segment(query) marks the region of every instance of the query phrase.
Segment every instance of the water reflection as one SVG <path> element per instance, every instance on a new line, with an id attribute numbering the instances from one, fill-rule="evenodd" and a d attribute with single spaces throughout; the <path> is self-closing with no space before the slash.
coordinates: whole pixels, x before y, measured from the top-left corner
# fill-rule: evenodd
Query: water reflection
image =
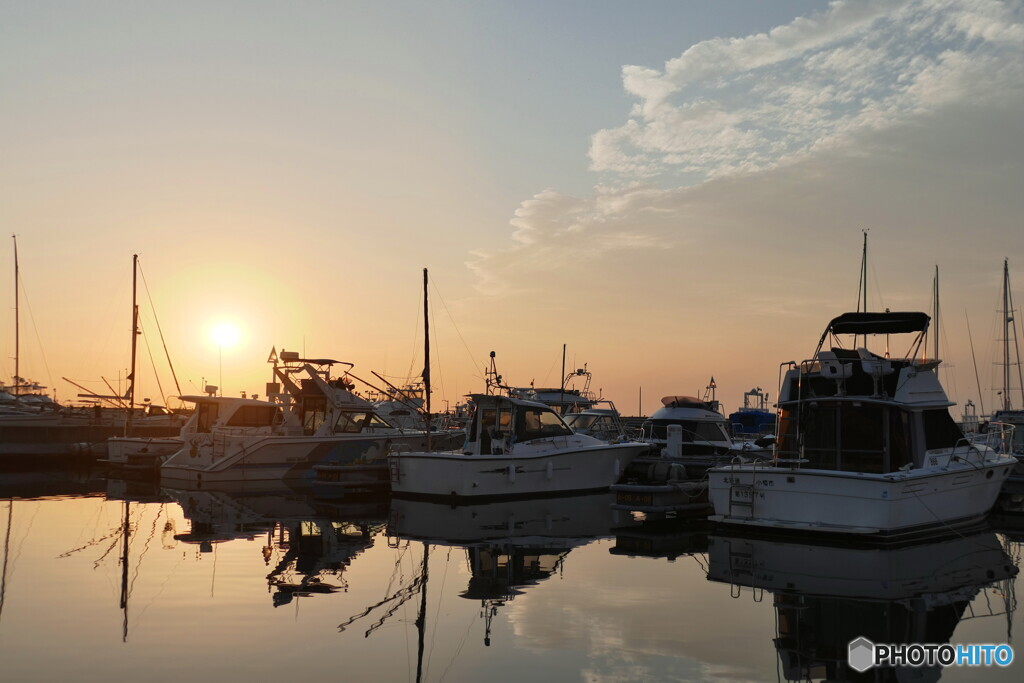
<path id="1" fill-rule="evenodd" d="M 6 484 L 0 506 L 0 539 L 5 539 L 0 587 L 0 653 L 5 679 L 107 681 L 113 676 L 176 680 L 264 679 L 291 676 L 297 668 L 312 677 L 350 680 L 714 680 L 857 679 L 845 665 L 846 643 L 858 634 L 876 640 L 923 639 L 983 643 L 1007 640 L 1007 621 L 970 617 L 1010 611 L 1018 545 L 998 546 L 1023 525 L 1008 510 L 997 537 L 990 532 L 905 548 L 877 551 L 771 542 L 725 535 L 700 519 L 638 524 L 612 510 L 610 494 L 458 506 L 375 497 L 318 497 L 306 491 L 262 486 L 259 490 L 188 490 L 74 475 L 64 484 L 47 477 Z M 972 680 L 979 671 L 946 669 L 942 680 Z M 984 671 L 984 678 L 1019 679 L 1019 671 Z"/>
<path id="2" fill-rule="evenodd" d="M 488 647 L 491 642 L 491 624 L 499 609 L 526 589 L 557 573 L 572 549 L 609 534 L 614 525 L 632 522 L 610 509 L 614 499 L 611 493 L 532 499 L 455 506 L 439 503 L 396 499 L 392 501 L 388 533 L 397 538 L 423 541 L 425 550 L 430 544 L 465 549 L 470 575 L 467 587 L 458 594 L 462 598 L 479 601 L 481 615 L 485 623 L 483 643 Z"/>
<path id="3" fill-rule="evenodd" d="M 891 548 L 864 548 L 802 544 L 715 534 L 708 539 L 708 580 L 731 584 L 734 598 L 746 595 L 761 603 L 770 597 L 777 615 L 775 641 L 784 680 L 798 681 L 817 680 L 939 680 L 942 667 L 920 668 L 899 667 L 858 673 L 847 665 L 848 643 L 862 636 L 875 643 L 949 643 L 961 621 L 1000 614 L 1007 618 L 1005 640 L 1009 640 L 1012 615 L 1016 605 L 1012 580 L 1018 569 L 995 533 L 988 530 L 905 547 Z M 984 590 L 985 601 L 973 600 Z"/>
<path id="4" fill-rule="evenodd" d="M 189 531 L 174 535 L 175 540 L 198 546 L 200 553 L 212 553 L 214 544 L 239 539 L 255 540 L 262 537 L 261 552 L 263 563 L 269 570 L 266 578 L 274 607 L 290 604 L 293 599 L 348 590 L 345 571 L 359 555 L 374 545 L 375 538 L 385 525 L 387 499 L 376 496 L 355 497 L 351 499 L 336 498 L 326 502 L 286 489 L 253 493 L 163 488 L 161 492 L 179 505 L 190 524 Z"/>

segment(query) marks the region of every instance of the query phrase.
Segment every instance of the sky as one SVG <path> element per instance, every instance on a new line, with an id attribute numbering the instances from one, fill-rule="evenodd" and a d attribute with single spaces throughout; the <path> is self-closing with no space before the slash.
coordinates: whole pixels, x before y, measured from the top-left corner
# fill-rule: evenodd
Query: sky
<path id="1" fill-rule="evenodd" d="M 942 379 L 953 400 L 993 407 L 998 386 L 1002 261 L 1009 259 L 1012 286 L 1024 286 L 1024 3 L 1018 0 L 619 2 L 581 0 L 501 2 L 0 2 L 0 222 L 17 240 L 20 274 L 20 372 L 71 401 L 79 391 L 63 377 L 105 394 L 104 380 L 121 387 L 130 362 L 133 253 L 141 262 L 139 394 L 154 399 L 177 394 L 163 358 L 165 344 L 185 395 L 217 383 L 227 395 L 264 392 L 271 347 L 352 362 L 362 378 L 375 371 L 400 384 L 423 369 L 422 269 L 429 268 L 434 407 L 482 389 L 489 351 L 509 384 L 559 385 L 564 344 L 568 370 L 587 366 L 596 389 L 628 415 L 655 411 L 662 395 L 701 394 L 713 375 L 727 412 L 755 385 L 775 396 L 781 362 L 808 358 L 828 320 L 857 306 L 862 240 L 868 235 L 869 308 L 929 311 L 935 267 L 940 270 Z M 14 374 L 14 242 L 7 237 L 0 253 L 3 377 Z M 225 322 L 238 328 L 237 343 L 217 343 L 211 330 Z"/>

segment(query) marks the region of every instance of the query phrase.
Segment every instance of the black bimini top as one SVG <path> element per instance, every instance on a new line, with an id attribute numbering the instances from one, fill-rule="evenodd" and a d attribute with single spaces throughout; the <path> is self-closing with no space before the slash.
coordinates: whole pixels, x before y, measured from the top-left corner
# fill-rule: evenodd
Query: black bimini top
<path id="1" fill-rule="evenodd" d="M 863 335 L 868 334 L 893 334 L 922 332 L 927 330 L 931 319 L 927 314 L 920 312 L 849 312 L 835 318 L 829 323 L 826 333 Z"/>
<path id="2" fill-rule="evenodd" d="M 872 335 L 870 334 L 896 334 L 924 332 L 928 329 L 930 322 L 930 317 L 922 312 L 847 312 L 831 320 L 819 342 L 819 349 L 829 334 Z"/>

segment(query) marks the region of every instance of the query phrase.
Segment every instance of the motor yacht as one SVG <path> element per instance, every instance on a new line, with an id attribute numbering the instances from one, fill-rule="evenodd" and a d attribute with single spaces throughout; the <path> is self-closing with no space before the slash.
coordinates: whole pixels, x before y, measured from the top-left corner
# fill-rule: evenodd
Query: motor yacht
<path id="1" fill-rule="evenodd" d="M 918 356 L 931 319 L 923 312 L 846 313 L 829 322 L 811 359 L 783 364 L 785 373 L 779 395 L 779 439 L 772 458 L 717 467 L 707 471 L 714 522 L 798 531 L 825 532 L 897 538 L 974 523 L 989 512 L 1016 460 L 986 443 L 968 441 L 950 415 L 948 399 L 934 371 L 941 361 Z M 888 350 L 894 338 L 911 338 L 906 356 L 893 358 Z M 869 337 L 886 342 L 884 355 L 871 352 L 866 348 Z M 990 433 L 990 439 L 1003 439 L 1001 434 Z"/>

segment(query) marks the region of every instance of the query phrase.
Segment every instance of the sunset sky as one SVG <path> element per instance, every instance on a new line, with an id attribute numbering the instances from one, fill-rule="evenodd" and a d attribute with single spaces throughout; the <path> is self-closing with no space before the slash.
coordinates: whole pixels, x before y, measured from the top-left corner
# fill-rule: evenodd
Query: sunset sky
<path id="1" fill-rule="evenodd" d="M 0 194 L 3 376 L 14 373 L 13 235 L 17 235 L 21 275 L 21 374 L 55 389 L 61 401 L 79 393 L 63 376 L 105 393 L 101 376 L 115 384 L 129 365 L 132 253 L 139 254 L 145 278 L 139 395 L 159 399 L 148 354 L 158 359 L 164 394 L 173 394 L 152 312 L 156 313 L 185 394 L 222 381 L 225 394 L 263 393 L 271 347 L 353 362 L 362 377 L 375 370 L 399 382 L 422 369 L 422 268 L 430 268 L 435 406 L 481 388 L 489 351 L 510 384 L 558 385 L 563 343 L 572 368 L 588 364 L 594 384 L 626 414 L 654 411 L 662 395 L 699 393 L 713 374 L 727 411 L 754 385 L 775 394 L 780 362 L 808 358 L 828 319 L 856 307 L 863 230 L 869 230 L 869 302 L 871 309 L 929 310 L 935 266 L 941 273 L 944 382 L 953 400 L 994 405 L 1002 264 L 1008 257 L 1015 294 L 1024 295 L 1024 2 L 1013 0 L 618 2 L 583 0 L 493 2 L 0 2 Z M 239 331 L 236 344 L 214 342 L 213 328 L 227 322 Z"/>

